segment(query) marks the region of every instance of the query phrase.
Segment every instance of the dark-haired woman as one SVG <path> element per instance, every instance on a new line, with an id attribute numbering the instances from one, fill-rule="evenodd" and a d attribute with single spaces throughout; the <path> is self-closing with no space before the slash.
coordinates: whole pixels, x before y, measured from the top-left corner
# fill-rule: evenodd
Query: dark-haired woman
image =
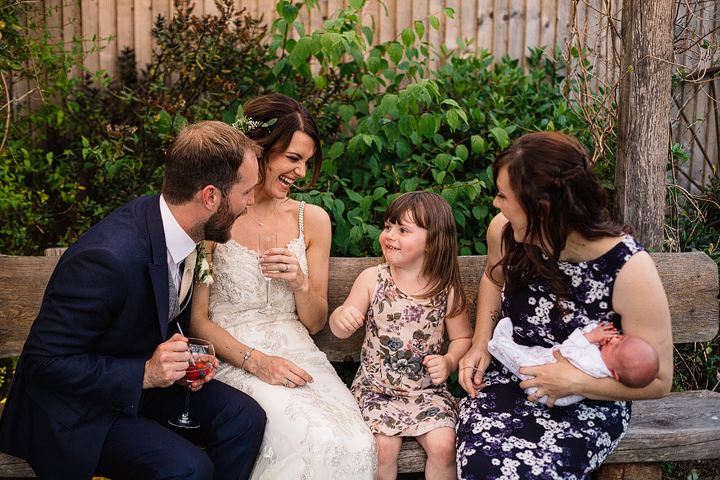
<path id="1" fill-rule="evenodd" d="M 463 479 L 498 478 L 545 478 L 584 479 L 611 453 L 627 429 L 632 400 L 663 397 L 670 391 L 672 372 L 672 340 L 667 300 L 654 263 L 642 246 L 629 234 L 629 228 L 611 222 L 606 207 L 606 196 L 585 150 L 577 140 L 562 133 L 542 132 L 522 136 L 498 156 L 492 168 L 498 193 L 493 204 L 501 210 L 488 229 L 488 266 L 481 280 L 473 346 L 460 363 L 459 381 L 468 394 L 461 400 L 457 432 L 458 477 Z M 655 349 L 660 359 L 660 370 L 654 381 L 645 388 L 628 388 L 613 378 L 597 379 L 587 375 L 556 353 L 556 364 L 521 368 L 521 373 L 535 377 L 522 383 L 498 362 L 493 362 L 487 349 L 496 321 L 509 316 L 514 323 L 514 340 L 520 344 L 550 347 L 563 342 L 574 329 L 592 322 L 612 322 L 619 332 L 642 338 Z M 556 399 L 573 394 L 583 395 L 587 400 L 565 407 L 552 406 Z M 539 389 L 528 397 L 523 391 L 531 386 Z M 547 394 L 547 406 L 536 402 Z"/>
<path id="2" fill-rule="evenodd" d="M 230 242 L 207 246 L 212 252 L 214 282 L 209 288 L 197 282 L 193 302 L 191 334 L 214 342 L 217 355 L 223 362 L 216 377 L 253 397 L 265 409 L 268 420 L 262 446 L 252 474 L 253 479 L 297 479 L 304 478 L 373 479 L 377 469 L 376 441 L 362 418 L 356 402 L 324 354 L 315 345 L 310 335 L 321 331 L 326 321 L 329 253 L 331 241 L 330 220 L 324 209 L 288 198 L 295 182 L 305 177 L 312 161 L 311 185 L 320 173 L 322 154 L 316 124 L 306 108 L 291 98 L 278 94 L 270 94 L 249 101 L 244 107 L 245 120 L 242 124 L 248 136 L 263 146 L 264 154 L 258 159 L 260 178 L 254 192 L 254 203 L 248 202 L 247 213 L 235 221 Z M 277 248 L 258 253 L 258 238 L 260 234 L 277 235 Z M 265 314 L 259 312 L 266 304 L 266 278 L 270 278 L 270 302 L 277 313 Z"/>

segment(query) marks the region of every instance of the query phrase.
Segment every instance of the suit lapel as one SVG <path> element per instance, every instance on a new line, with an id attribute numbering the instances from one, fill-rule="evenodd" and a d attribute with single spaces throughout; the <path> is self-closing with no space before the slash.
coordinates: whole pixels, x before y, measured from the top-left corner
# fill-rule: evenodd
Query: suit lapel
<path id="1" fill-rule="evenodd" d="M 158 196 L 153 197 L 148 206 L 147 213 L 147 223 L 151 246 L 153 263 L 148 265 L 157 308 L 157 315 L 163 341 L 167 338 L 169 310 L 168 271 L 167 258 L 167 250 L 161 216 Z"/>

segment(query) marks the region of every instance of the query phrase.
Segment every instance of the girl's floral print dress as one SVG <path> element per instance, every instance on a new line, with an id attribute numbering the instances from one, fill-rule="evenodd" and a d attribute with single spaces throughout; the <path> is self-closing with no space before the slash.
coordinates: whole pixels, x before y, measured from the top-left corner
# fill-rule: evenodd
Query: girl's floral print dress
<path id="1" fill-rule="evenodd" d="M 519 386 L 519 379 L 495 359 L 482 379 L 487 384 L 475 399 L 465 396 L 461 399 L 457 430 L 458 478 L 468 480 L 491 479 L 584 479 L 606 459 L 625 433 L 630 419 L 631 402 L 594 401 L 587 399 L 568 406 L 549 408 L 543 404 L 527 401 L 525 392 Z M 507 294 L 503 288 L 501 314 L 513 318 L 515 342 L 528 346 L 537 345 L 548 347 L 561 343 L 577 328 L 592 322 L 611 322 L 621 332 L 621 318 L 612 308 L 613 287 L 617 274 L 630 257 L 643 249 L 635 239 L 628 235 L 606 254 L 592 261 L 575 263 L 562 262 L 558 264 L 569 288 L 569 298 L 565 304 L 571 313 L 562 319 L 546 279 L 538 279 L 526 287 Z"/>
<path id="2" fill-rule="evenodd" d="M 373 432 L 389 436 L 418 436 L 440 427 L 455 427 L 455 402 L 445 383 L 434 385 L 423 362 L 426 356 L 440 353 L 444 331 L 444 320 L 447 308 L 447 297 L 445 293 L 423 302 L 404 294 L 395 286 L 388 264 L 378 265 L 377 282 L 373 299 L 366 317 L 366 333 L 361 353 L 361 363 L 351 389 L 360 407 L 364 419 Z"/>

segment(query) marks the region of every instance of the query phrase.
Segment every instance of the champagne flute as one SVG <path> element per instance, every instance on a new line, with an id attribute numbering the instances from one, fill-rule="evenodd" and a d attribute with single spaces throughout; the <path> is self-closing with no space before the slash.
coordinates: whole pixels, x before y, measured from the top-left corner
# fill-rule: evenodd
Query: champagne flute
<path id="1" fill-rule="evenodd" d="M 193 380 L 200 378 L 204 378 L 212 369 L 212 358 L 215 354 L 213 344 L 206 340 L 194 338 L 188 338 L 188 349 L 191 353 L 190 364 L 186 372 L 185 378 L 188 385 L 186 393 L 184 411 L 180 418 L 174 420 L 170 419 L 168 423 L 174 426 L 184 428 L 198 428 L 200 423 L 189 418 L 189 402 L 191 390 L 190 386 Z"/>
<path id="2" fill-rule="evenodd" d="M 258 252 L 260 257 L 264 256 L 264 252 L 272 248 L 277 248 L 277 235 L 258 235 Z M 271 278 L 265 277 L 267 287 L 266 294 L 266 304 L 259 312 L 259 313 L 268 315 L 276 313 L 270 301 L 270 288 Z M 271 263 L 263 263 L 260 265 L 271 265 Z"/>

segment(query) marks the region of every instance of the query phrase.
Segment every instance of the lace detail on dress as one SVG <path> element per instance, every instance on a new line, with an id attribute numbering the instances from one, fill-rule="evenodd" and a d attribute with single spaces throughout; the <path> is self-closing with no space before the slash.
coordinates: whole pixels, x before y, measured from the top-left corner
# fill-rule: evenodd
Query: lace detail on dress
<path id="1" fill-rule="evenodd" d="M 279 356 L 292 361 L 311 375 L 315 381 L 302 387 L 290 388 L 267 384 L 254 375 L 223 362 L 215 378 L 244 392 L 254 398 L 266 412 L 268 421 L 261 448 L 251 478 L 255 480 L 314 479 L 373 479 L 377 470 L 377 449 L 374 437 L 363 421 L 354 398 L 338 376 L 324 353 L 316 347 L 307 329 L 300 321 L 296 312 L 295 298 L 286 281 L 273 279 L 271 283 L 271 301 L 278 314 L 265 316 L 257 311 L 265 305 L 265 280 L 260 270 L 257 252 L 232 241 L 218 245 L 213 256 L 213 267 L 216 280 L 210 289 L 210 320 L 223 327 L 237 340 L 268 355 Z M 305 249 L 303 217 L 304 203 L 299 208 L 299 236 L 286 245 L 297 257 L 304 273 L 310 277 Z"/>

